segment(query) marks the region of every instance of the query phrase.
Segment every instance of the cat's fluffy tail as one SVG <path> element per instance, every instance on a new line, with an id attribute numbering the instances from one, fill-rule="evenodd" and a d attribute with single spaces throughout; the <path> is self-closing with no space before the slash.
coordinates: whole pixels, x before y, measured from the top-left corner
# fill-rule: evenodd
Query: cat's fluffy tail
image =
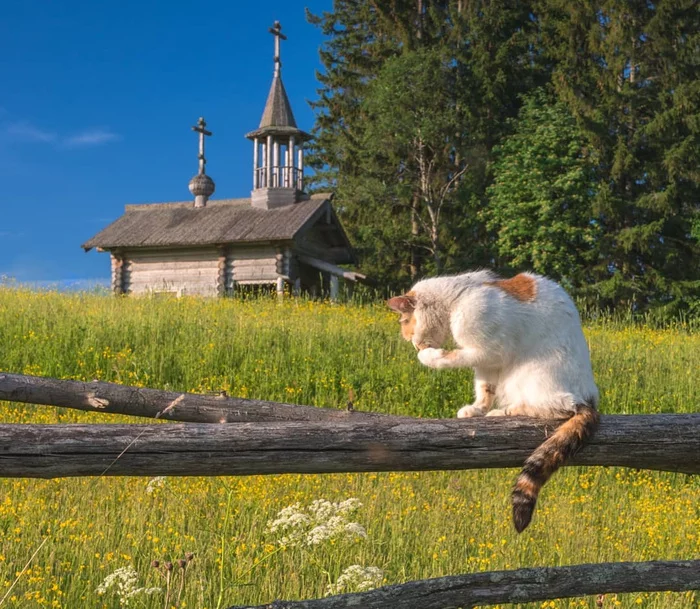
<path id="1" fill-rule="evenodd" d="M 530 524 L 539 492 L 551 475 L 582 447 L 594 433 L 598 425 L 599 415 L 595 407 L 589 404 L 576 405 L 576 413 L 556 430 L 554 434 L 541 444 L 526 461 L 520 474 L 517 479 L 512 493 L 513 519 L 516 530 L 519 534 Z"/>

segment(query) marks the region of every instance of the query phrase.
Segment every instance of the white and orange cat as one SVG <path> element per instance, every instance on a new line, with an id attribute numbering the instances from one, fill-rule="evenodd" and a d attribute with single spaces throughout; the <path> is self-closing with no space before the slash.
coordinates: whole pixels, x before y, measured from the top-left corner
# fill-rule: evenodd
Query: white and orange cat
<path id="1" fill-rule="evenodd" d="M 539 491 L 553 473 L 589 439 L 598 424 L 597 404 L 599 395 L 593 377 L 588 348 L 583 334 L 577 309 L 568 294 L 555 282 L 535 274 L 525 273 L 503 280 L 488 270 L 421 280 L 407 294 L 389 299 L 387 306 L 400 313 L 401 334 L 416 347 L 421 364 L 434 368 L 474 368 L 475 402 L 459 409 L 457 417 L 520 415 L 545 418 L 571 417 L 527 459 L 514 487 L 512 495 L 514 525 L 518 532 L 524 530 L 531 520 Z M 450 337 L 458 347 L 449 351 L 441 348 Z"/>

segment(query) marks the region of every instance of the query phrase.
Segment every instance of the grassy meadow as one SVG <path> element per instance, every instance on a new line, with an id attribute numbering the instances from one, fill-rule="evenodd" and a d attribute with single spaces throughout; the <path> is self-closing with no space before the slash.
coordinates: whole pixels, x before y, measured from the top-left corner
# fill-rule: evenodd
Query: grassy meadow
<path id="1" fill-rule="evenodd" d="M 516 470 L 209 478 L 118 478 L 42 480 L 0 479 L 0 607 L 111 608 L 126 607 L 220 609 L 230 605 L 322 596 L 331 591 L 352 591 L 362 587 L 345 571 L 354 564 L 364 568 L 371 585 L 485 570 L 609 561 L 700 558 L 700 479 L 684 475 L 612 468 L 565 468 L 544 487 L 532 525 L 518 537 L 510 521 L 509 492 Z M 353 390 L 356 409 L 428 417 L 450 417 L 473 398 L 469 371 L 432 371 L 419 366 L 413 349 L 399 339 L 395 316 L 379 305 L 333 305 L 309 301 L 164 299 L 125 299 L 86 294 L 62 294 L 0 288 L 0 371 L 85 380 L 93 379 L 188 392 L 228 391 L 229 395 L 342 408 Z M 696 412 L 700 403 L 700 335 L 681 323 L 661 329 L 601 319 L 585 326 L 605 413 Z M 668 609 L 698 608 L 700 593 L 608 595 L 599 606 L 593 597 L 528 604 L 528 608 L 613 607 Z M 136 419 L 0 402 L 0 420 L 5 423 L 144 422 Z M 123 578 L 100 594 L 97 589 L 116 571 Z M 326 530 L 335 509 L 336 530 Z"/>

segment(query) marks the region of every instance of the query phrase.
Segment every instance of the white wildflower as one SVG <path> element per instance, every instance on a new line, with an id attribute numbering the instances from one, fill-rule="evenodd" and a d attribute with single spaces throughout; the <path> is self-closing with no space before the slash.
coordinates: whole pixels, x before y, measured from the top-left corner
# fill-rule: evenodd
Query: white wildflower
<path id="1" fill-rule="evenodd" d="M 288 546 L 298 545 L 310 521 L 309 516 L 302 511 L 299 502 L 287 507 L 280 511 L 275 519 L 268 522 L 267 527 L 268 533 L 281 535 L 277 542 L 281 545 Z"/>
<path id="2" fill-rule="evenodd" d="M 309 547 L 316 546 L 327 540 L 342 538 L 349 539 L 366 538 L 367 534 L 365 528 L 357 522 L 350 522 L 347 517 L 353 512 L 360 508 L 362 504 L 356 498 L 350 498 L 342 502 L 334 503 L 324 499 L 315 500 L 309 505 L 303 508 L 298 502 L 280 511 L 275 519 L 269 522 L 267 526 L 268 533 L 279 535 L 278 544 L 286 546 L 293 546 L 300 545 Z"/>
<path id="3" fill-rule="evenodd" d="M 148 483 L 146 489 L 146 494 L 152 494 L 155 490 L 164 486 L 166 481 L 166 477 L 161 476 L 150 479 Z"/>
<path id="4" fill-rule="evenodd" d="M 366 530 L 363 526 L 356 522 L 345 523 L 344 529 L 346 534 L 353 537 L 367 538 L 367 534 Z"/>
<path id="5" fill-rule="evenodd" d="M 160 588 L 137 587 L 138 578 L 138 574 L 132 566 L 126 566 L 118 569 L 106 577 L 96 590 L 97 594 L 101 595 L 105 594 L 108 590 L 113 589 L 119 599 L 120 607 L 128 607 L 132 598 L 140 594 L 151 595 L 162 591 Z"/>
<path id="6" fill-rule="evenodd" d="M 333 538 L 333 529 L 325 525 L 319 525 L 307 532 L 304 537 L 304 544 L 308 546 L 313 546 L 318 545 L 327 540 Z"/>
<path id="7" fill-rule="evenodd" d="M 334 584 L 329 584 L 326 588 L 326 596 L 348 592 L 363 592 L 377 587 L 382 583 L 384 576 L 383 570 L 375 566 L 363 567 L 359 565 L 352 565 L 343 571 Z"/>
<path id="8" fill-rule="evenodd" d="M 317 520 L 321 521 L 334 516 L 343 516 L 357 511 L 362 505 L 358 499 L 354 498 L 350 498 L 338 503 L 333 503 L 327 500 L 323 499 L 316 500 L 311 503 L 308 509 L 310 513 L 314 515 Z"/>

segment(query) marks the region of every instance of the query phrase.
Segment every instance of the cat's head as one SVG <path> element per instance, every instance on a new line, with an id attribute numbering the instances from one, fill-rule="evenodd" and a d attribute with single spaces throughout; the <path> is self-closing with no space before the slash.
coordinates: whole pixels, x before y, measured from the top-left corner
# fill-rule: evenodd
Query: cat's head
<path id="1" fill-rule="evenodd" d="M 446 341 L 449 330 L 449 322 L 447 314 L 434 302 L 415 292 L 411 291 L 404 295 L 391 298 L 387 302 L 388 307 L 400 314 L 399 322 L 401 326 L 401 334 L 404 339 L 411 342 L 417 350 L 431 347 L 438 348 Z"/>

